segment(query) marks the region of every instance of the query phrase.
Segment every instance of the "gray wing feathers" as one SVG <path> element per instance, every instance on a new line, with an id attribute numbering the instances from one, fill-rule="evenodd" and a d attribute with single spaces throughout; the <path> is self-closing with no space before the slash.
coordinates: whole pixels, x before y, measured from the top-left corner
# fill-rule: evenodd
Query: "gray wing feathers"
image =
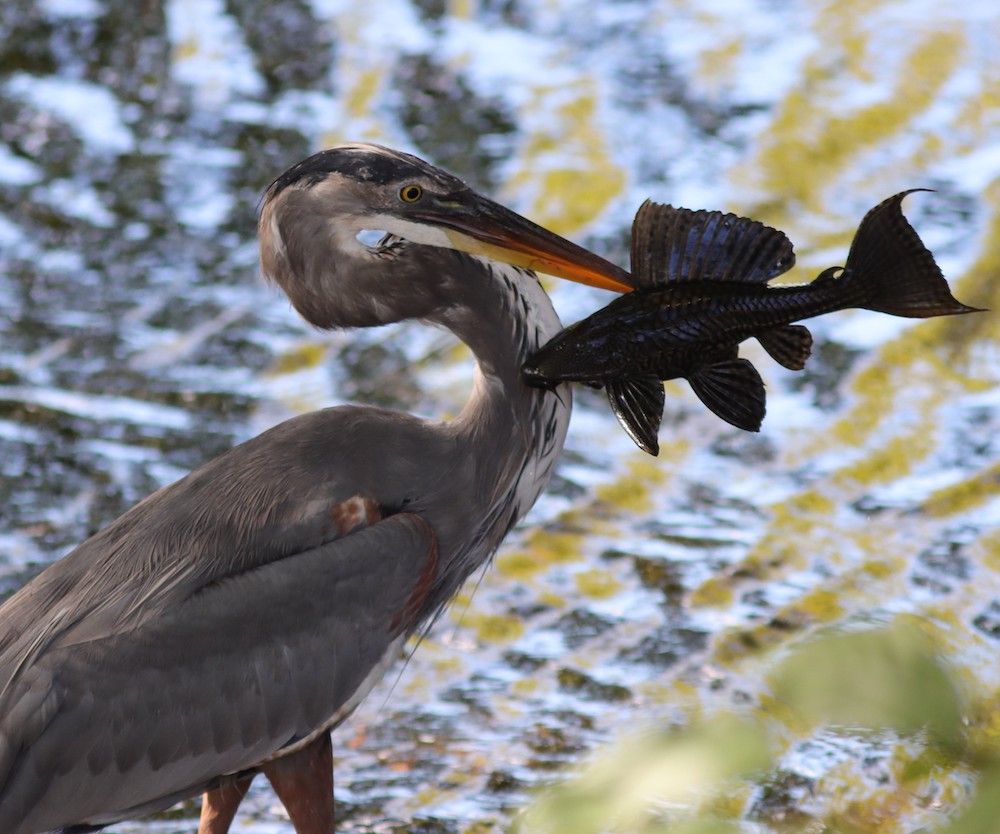
<path id="1" fill-rule="evenodd" d="M 400 514 L 330 543 L 212 584 L 132 631 L 63 646 L 56 641 L 12 683 L 0 724 L 0 831 L 21 834 L 77 823 L 112 821 L 140 810 L 151 811 L 199 791 L 218 776 L 248 769 L 331 721 L 404 635 L 388 627 L 408 605 L 433 566 L 434 533 L 418 515 Z"/>

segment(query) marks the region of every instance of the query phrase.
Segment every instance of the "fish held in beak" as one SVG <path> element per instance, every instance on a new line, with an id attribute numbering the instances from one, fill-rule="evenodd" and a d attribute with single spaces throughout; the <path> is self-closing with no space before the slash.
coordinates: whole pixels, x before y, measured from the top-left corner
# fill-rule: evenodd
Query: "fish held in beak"
<path id="1" fill-rule="evenodd" d="M 705 405 L 724 421 L 747 431 L 759 431 L 766 409 L 764 385 L 753 364 L 737 355 L 740 342 L 755 337 L 773 359 L 790 370 L 802 370 L 811 352 L 812 336 L 807 328 L 794 322 L 848 308 L 862 308 L 897 316 L 921 318 L 979 312 L 955 299 L 936 261 L 900 210 L 903 199 L 913 191 L 904 191 L 887 199 L 867 213 L 857 230 L 844 267 L 830 267 L 809 284 L 772 287 L 767 282 L 789 270 L 795 262 L 792 244 L 784 233 L 751 219 L 715 211 L 696 211 L 648 202 L 639 208 L 632 230 L 632 278 L 637 290 L 613 300 L 609 305 L 560 333 L 532 356 L 521 371 L 528 384 L 551 386 L 568 380 L 605 387 L 613 410 L 628 435 L 646 452 L 657 454 L 656 437 L 663 411 L 662 381 L 684 377 Z"/>

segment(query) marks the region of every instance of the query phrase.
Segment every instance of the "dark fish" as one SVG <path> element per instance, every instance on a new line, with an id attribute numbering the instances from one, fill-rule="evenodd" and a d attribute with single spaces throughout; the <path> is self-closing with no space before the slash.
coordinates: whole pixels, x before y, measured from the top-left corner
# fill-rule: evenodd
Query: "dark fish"
<path id="1" fill-rule="evenodd" d="M 978 311 L 956 301 L 932 255 L 902 213 L 901 202 L 912 189 L 885 200 L 865 215 L 852 242 L 845 267 L 829 267 L 809 284 L 768 287 L 769 280 L 790 270 L 795 260 L 792 244 L 784 234 L 757 221 L 715 211 L 696 211 L 648 202 L 640 207 L 633 225 L 631 262 L 636 291 L 619 297 L 586 319 L 567 328 L 532 356 L 521 370 L 527 383 L 546 387 L 570 380 L 605 387 L 618 420 L 639 447 L 653 455 L 658 453 L 657 434 L 664 406 L 663 380 L 685 377 L 704 404 L 722 419 L 746 431 L 759 431 L 765 412 L 764 384 L 752 363 L 738 356 L 738 344 L 753 336 L 778 363 L 794 371 L 804 368 L 813 340 L 807 328 L 792 322 L 848 308 L 862 308 L 900 316 L 921 318 Z"/>

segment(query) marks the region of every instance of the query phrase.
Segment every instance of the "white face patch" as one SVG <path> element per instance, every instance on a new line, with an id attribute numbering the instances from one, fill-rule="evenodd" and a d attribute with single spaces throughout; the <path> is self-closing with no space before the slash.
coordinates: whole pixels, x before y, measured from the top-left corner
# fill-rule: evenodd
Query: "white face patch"
<path id="1" fill-rule="evenodd" d="M 382 224 L 357 217 L 348 217 L 336 216 L 329 219 L 327 226 L 331 236 L 333 250 L 345 256 L 361 259 L 366 259 L 370 258 L 372 250 L 384 234 L 385 228 Z"/>
<path id="2" fill-rule="evenodd" d="M 285 257 L 285 243 L 280 230 L 276 213 L 272 212 L 269 218 L 269 238 L 276 255 L 281 257 Z"/>
<path id="3" fill-rule="evenodd" d="M 408 221 L 389 215 L 375 215 L 365 219 L 362 225 L 364 229 L 379 229 L 384 230 L 414 243 L 447 248 L 455 248 L 454 243 L 445 230 L 432 226 Z"/>

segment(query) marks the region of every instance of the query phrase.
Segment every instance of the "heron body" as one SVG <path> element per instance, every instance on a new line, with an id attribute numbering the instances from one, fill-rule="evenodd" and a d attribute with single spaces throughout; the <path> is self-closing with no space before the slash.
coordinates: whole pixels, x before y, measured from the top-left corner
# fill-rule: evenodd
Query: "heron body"
<path id="1" fill-rule="evenodd" d="M 609 288 L 628 289 L 627 273 L 477 195 L 456 179 L 421 161 L 377 146 L 353 145 L 323 151 L 280 176 L 265 195 L 260 221 L 262 267 L 306 319 L 320 327 L 365 327 L 414 317 L 449 329 L 471 347 L 478 364 L 471 397 L 456 420 L 440 423 L 378 408 L 344 405 L 296 417 L 235 448 L 147 498 L 37 577 L 0 607 L 0 832 L 86 831 L 168 807 L 180 799 L 207 791 L 200 832 L 225 832 L 253 773 L 267 774 L 300 834 L 333 831 L 329 731 L 347 717 L 398 655 L 405 640 L 430 622 L 472 572 L 484 564 L 546 486 L 565 438 L 571 407 L 567 388 L 531 389 L 519 380 L 522 361 L 560 330 L 559 319 L 530 266 Z M 378 247 L 365 246 L 356 236 L 366 228 L 390 233 Z"/>

